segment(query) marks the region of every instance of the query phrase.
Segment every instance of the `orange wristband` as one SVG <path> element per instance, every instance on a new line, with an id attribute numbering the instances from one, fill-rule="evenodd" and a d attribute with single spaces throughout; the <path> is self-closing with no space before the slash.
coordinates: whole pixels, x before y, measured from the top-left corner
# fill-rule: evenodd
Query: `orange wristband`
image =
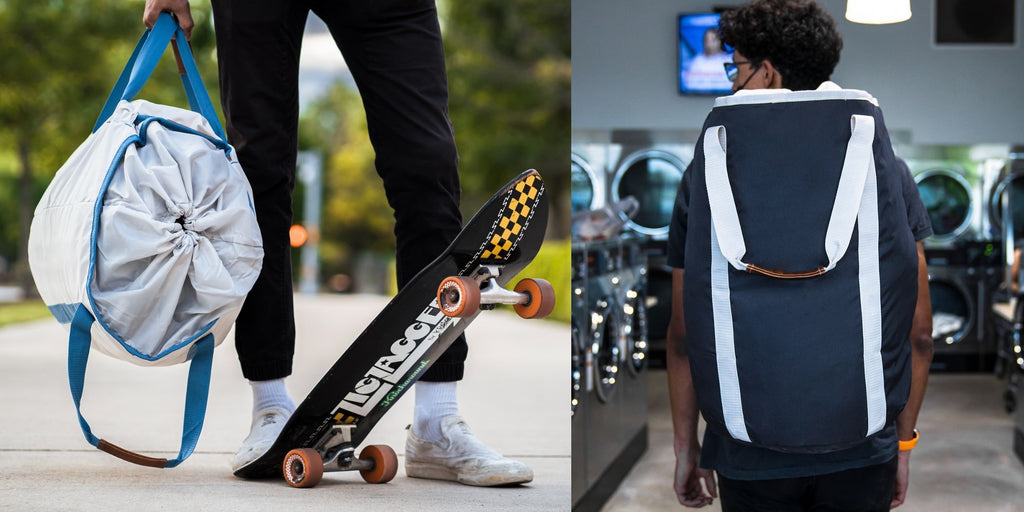
<path id="1" fill-rule="evenodd" d="M 919 433 L 916 428 L 913 430 L 914 436 L 912 439 L 906 441 L 900 440 L 899 443 L 899 451 L 909 451 L 913 449 L 916 445 L 919 439 Z"/>

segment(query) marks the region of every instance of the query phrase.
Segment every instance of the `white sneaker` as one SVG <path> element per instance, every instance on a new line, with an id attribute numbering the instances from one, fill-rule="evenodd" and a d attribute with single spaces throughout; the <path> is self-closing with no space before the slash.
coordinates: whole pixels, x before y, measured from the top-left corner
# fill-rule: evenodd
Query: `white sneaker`
<path id="1" fill-rule="evenodd" d="M 252 422 L 250 433 L 234 456 L 232 463 L 232 470 L 235 471 L 262 456 L 271 447 L 286 424 L 292 412 L 282 407 L 269 407 L 258 412 Z"/>
<path id="2" fill-rule="evenodd" d="M 410 428 L 408 433 L 405 454 L 405 468 L 407 477 L 457 481 L 464 484 L 478 486 L 494 486 L 526 483 L 532 481 L 533 471 L 523 463 L 506 458 L 484 444 L 474 436 L 460 415 L 449 415 L 441 419 L 441 441 L 429 441 L 415 436 Z"/>

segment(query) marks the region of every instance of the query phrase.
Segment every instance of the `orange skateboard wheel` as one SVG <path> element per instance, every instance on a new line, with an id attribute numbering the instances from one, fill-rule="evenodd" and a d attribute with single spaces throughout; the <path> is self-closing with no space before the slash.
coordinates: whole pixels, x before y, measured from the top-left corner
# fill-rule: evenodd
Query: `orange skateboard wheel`
<path id="1" fill-rule="evenodd" d="M 313 487 L 321 481 L 324 471 L 323 462 L 319 454 L 316 450 L 309 448 L 291 450 L 285 457 L 283 465 L 283 470 L 285 479 L 290 486 L 298 488 L 306 488 Z"/>
<path id="2" fill-rule="evenodd" d="M 463 318 L 472 316 L 479 310 L 481 297 L 480 285 L 473 278 L 458 276 L 452 276 L 444 279 L 438 288 L 437 300 L 441 310 L 446 316 Z"/>
<path id="3" fill-rule="evenodd" d="M 553 287 L 548 281 L 541 279 L 526 278 L 518 282 L 514 289 L 516 292 L 528 294 L 529 300 L 524 304 L 515 304 L 514 308 L 517 314 L 523 318 L 532 319 L 539 319 L 547 317 L 553 310 L 555 303 L 555 293 Z"/>
<path id="4" fill-rule="evenodd" d="M 387 445 L 367 445 L 360 453 L 359 459 L 373 461 L 375 467 L 371 470 L 361 470 L 360 473 L 363 479 L 369 483 L 384 483 L 388 482 L 394 478 L 398 469 L 398 461 L 397 456 L 393 449 Z"/>

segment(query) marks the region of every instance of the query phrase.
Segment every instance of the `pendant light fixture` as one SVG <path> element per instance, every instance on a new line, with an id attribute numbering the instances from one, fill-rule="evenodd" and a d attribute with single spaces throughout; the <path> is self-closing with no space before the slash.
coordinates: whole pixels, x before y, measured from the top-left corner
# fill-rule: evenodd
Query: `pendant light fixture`
<path id="1" fill-rule="evenodd" d="M 911 16 L 910 0 L 848 0 L 845 18 L 852 22 L 866 24 L 881 24 L 898 23 L 908 20 Z"/>

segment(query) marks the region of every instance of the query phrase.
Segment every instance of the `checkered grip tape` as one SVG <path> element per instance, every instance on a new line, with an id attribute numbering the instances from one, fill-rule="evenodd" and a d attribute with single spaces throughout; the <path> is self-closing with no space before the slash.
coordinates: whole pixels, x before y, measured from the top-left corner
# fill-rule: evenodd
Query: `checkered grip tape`
<path id="1" fill-rule="evenodd" d="M 515 244 L 535 204 L 540 191 L 539 176 L 531 175 L 517 183 L 510 192 L 510 197 L 495 230 L 487 244 L 481 256 L 482 259 L 505 259 Z"/>

